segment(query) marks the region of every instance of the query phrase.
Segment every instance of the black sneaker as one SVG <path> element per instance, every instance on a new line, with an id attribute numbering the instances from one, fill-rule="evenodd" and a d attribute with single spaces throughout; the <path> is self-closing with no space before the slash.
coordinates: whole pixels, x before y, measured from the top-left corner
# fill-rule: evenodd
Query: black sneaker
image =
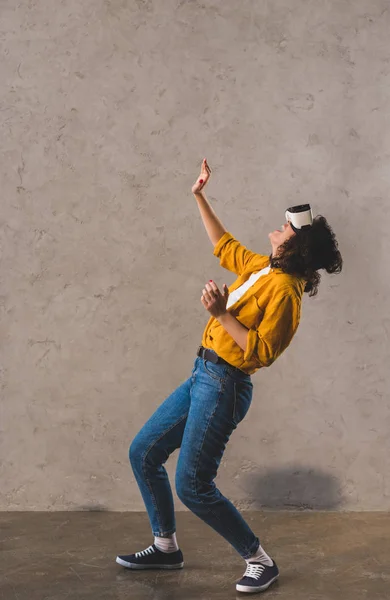
<path id="1" fill-rule="evenodd" d="M 123 555 L 117 556 L 116 561 L 119 564 L 130 569 L 180 569 L 184 567 L 183 556 L 181 550 L 171 553 L 165 553 L 161 551 L 153 544 L 145 550 L 129 555 Z"/>
<path id="2" fill-rule="evenodd" d="M 259 562 L 248 563 L 247 568 L 243 577 L 236 585 L 236 590 L 241 592 L 252 593 L 260 592 L 266 590 L 272 583 L 278 579 L 279 575 L 279 571 L 275 561 L 271 567 Z"/>

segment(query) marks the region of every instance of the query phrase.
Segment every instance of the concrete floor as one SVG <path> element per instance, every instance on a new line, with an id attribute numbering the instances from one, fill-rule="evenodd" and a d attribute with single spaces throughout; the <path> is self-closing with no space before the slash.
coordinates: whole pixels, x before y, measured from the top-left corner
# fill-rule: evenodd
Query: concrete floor
<path id="1" fill-rule="evenodd" d="M 235 581 L 244 573 L 245 563 L 226 542 L 190 513 L 177 513 L 178 539 L 184 554 L 185 566 L 183 570 L 172 572 L 135 572 L 123 569 L 115 563 L 116 554 L 142 550 L 152 542 L 145 513 L 73 512 L 57 513 L 0 513 L 1 538 L 0 585 L 0 600 L 193 600 L 223 600 L 246 597 L 235 591 Z M 390 513 L 247 512 L 246 517 L 260 538 L 263 546 L 279 565 L 281 578 L 270 590 L 257 596 L 294 600 L 390 600 Z"/>

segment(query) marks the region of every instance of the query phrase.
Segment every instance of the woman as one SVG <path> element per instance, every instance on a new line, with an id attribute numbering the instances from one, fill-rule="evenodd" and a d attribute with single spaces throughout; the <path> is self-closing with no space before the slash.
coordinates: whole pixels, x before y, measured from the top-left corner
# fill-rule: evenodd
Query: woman
<path id="1" fill-rule="evenodd" d="M 289 344 L 298 326 L 303 292 L 316 295 L 320 279 L 319 269 L 332 273 L 341 272 L 342 261 L 333 232 L 323 217 L 317 217 L 301 228 L 287 221 L 282 229 L 269 234 L 272 250 L 271 256 L 259 255 L 245 248 L 224 228 L 202 192 L 210 177 L 211 169 L 204 158 L 200 176 L 192 188 L 208 235 L 222 266 L 239 276 L 229 290 L 225 284 L 222 293 L 211 279 L 203 290 L 201 302 L 210 315 L 190 378 L 177 388 L 160 406 L 136 436 L 130 447 L 130 461 L 147 510 L 155 542 L 146 550 L 130 555 L 117 557 L 118 564 L 133 569 L 178 569 L 183 567 L 183 556 L 177 542 L 173 498 L 164 464 L 172 452 L 180 447 L 176 473 L 176 488 L 178 496 L 185 505 L 226 539 L 247 562 L 247 569 L 235 589 L 244 592 L 254 592 L 266 590 L 279 576 L 278 566 L 261 546 L 259 540 L 235 507 L 216 487 L 214 481 L 225 448 L 231 434 L 246 415 L 251 403 L 253 386 L 250 376 L 259 369 L 271 365 Z"/>

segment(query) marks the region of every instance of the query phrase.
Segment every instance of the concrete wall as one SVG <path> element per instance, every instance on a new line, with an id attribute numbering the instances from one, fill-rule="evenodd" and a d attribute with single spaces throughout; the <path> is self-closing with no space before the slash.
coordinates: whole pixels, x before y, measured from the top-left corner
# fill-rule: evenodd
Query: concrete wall
<path id="1" fill-rule="evenodd" d="M 292 345 L 272 367 L 253 376 L 255 392 L 249 416 L 232 436 L 218 475 L 219 488 L 241 508 L 311 507 L 338 510 L 388 510 L 390 506 L 389 296 L 390 12 L 387 0 L 208 1 L 64 0 L 60 3 L 47 0 L 3 0 L 0 7 L 1 85 L 1 359 L 2 367 L 1 434 L 1 510 L 111 509 L 136 511 L 144 507 L 127 460 L 128 444 L 155 408 L 189 375 L 208 315 L 200 302 L 201 289 L 210 278 L 230 284 L 234 277 L 218 266 L 190 190 L 205 155 L 215 171 L 207 194 L 224 225 L 252 250 L 269 253 L 267 233 L 282 224 L 284 209 L 293 202 L 312 201 L 315 212 L 324 214 L 335 229 L 345 261 L 343 275 L 324 278 L 317 300 L 305 297 L 301 326 Z M 168 463 L 171 476 L 177 463 L 174 455 Z"/>

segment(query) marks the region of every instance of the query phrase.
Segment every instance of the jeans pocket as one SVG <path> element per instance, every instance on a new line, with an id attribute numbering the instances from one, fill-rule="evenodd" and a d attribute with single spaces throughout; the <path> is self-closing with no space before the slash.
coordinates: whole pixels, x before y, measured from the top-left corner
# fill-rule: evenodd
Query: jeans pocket
<path id="1" fill-rule="evenodd" d="M 204 367 L 207 373 L 214 379 L 220 382 L 224 381 L 224 373 L 223 368 L 219 367 L 212 362 L 207 360 L 208 359 L 203 359 L 204 365 Z"/>

